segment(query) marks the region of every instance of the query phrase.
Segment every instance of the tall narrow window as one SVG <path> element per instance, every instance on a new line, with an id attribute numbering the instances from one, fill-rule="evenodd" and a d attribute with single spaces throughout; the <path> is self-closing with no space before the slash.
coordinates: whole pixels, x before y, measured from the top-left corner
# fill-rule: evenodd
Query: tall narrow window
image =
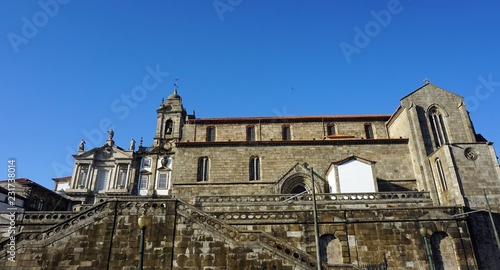
<path id="1" fill-rule="evenodd" d="M 436 147 L 438 147 L 444 144 L 449 142 L 447 133 L 442 114 L 440 112 L 436 107 L 430 108 L 429 115 L 431 127 L 435 142 Z"/>
<path id="2" fill-rule="evenodd" d="M 170 119 L 166 121 L 165 128 L 165 134 L 172 134 L 173 126 L 173 121 Z"/>
<path id="3" fill-rule="evenodd" d="M 84 167 L 80 169 L 80 172 L 78 178 L 79 187 L 82 188 L 84 188 L 86 185 L 88 172 L 88 168 L 86 167 Z"/>
<path id="4" fill-rule="evenodd" d="M 118 178 L 118 187 L 120 188 L 124 188 L 127 180 L 127 167 L 122 165 L 122 166 L 119 167 Z"/>
<path id="5" fill-rule="evenodd" d="M 158 189 L 163 189 L 167 188 L 168 178 L 168 173 L 164 172 L 166 173 L 160 173 L 159 176 L 158 185 Z"/>
<path id="6" fill-rule="evenodd" d="M 371 124 L 365 124 L 365 127 L 364 125 L 366 139 L 372 139 L 374 138 L 373 129 Z"/>
<path id="7" fill-rule="evenodd" d="M 439 158 L 435 160 L 435 164 L 436 166 L 437 172 L 440 182 L 441 186 L 443 191 L 447 190 L 447 185 L 446 181 L 445 176 L 442 165 L 441 161 Z"/>
<path id="8" fill-rule="evenodd" d="M 141 175 L 139 186 L 140 189 L 143 190 L 147 190 L 149 185 L 149 175 Z"/>
<path id="9" fill-rule="evenodd" d="M 260 158 L 256 156 L 250 158 L 249 173 L 249 180 L 260 180 Z"/>
<path id="10" fill-rule="evenodd" d="M 207 127 L 206 140 L 207 141 L 215 141 L 216 139 L 216 131 L 215 127 Z"/>
<path id="11" fill-rule="evenodd" d="M 255 141 L 255 127 L 253 126 L 247 126 L 246 131 L 246 140 L 249 141 Z"/>
<path id="12" fill-rule="evenodd" d="M 328 124 L 327 129 L 327 134 L 328 136 L 336 134 L 336 132 L 335 125 L 333 124 Z"/>
<path id="13" fill-rule="evenodd" d="M 208 157 L 200 157 L 198 161 L 197 182 L 198 181 L 207 181 L 208 179 L 209 161 Z"/>
<path id="14" fill-rule="evenodd" d="M 109 171 L 107 170 L 99 170 L 97 176 L 97 181 L 95 185 L 95 191 L 97 192 L 105 190 L 107 188 L 109 177 Z"/>
<path id="15" fill-rule="evenodd" d="M 282 127 L 282 140 L 291 140 L 291 133 L 290 126 L 287 125 Z"/>

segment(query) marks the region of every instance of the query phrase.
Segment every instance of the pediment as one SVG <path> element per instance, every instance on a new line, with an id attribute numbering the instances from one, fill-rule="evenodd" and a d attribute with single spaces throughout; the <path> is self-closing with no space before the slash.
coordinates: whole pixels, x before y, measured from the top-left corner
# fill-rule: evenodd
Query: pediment
<path id="1" fill-rule="evenodd" d="M 115 145 L 111 146 L 107 144 L 91 149 L 87 151 L 81 152 L 72 156 L 77 160 L 85 159 L 100 160 L 112 160 L 127 159 L 129 160 L 133 158 L 133 151 L 128 151 Z"/>

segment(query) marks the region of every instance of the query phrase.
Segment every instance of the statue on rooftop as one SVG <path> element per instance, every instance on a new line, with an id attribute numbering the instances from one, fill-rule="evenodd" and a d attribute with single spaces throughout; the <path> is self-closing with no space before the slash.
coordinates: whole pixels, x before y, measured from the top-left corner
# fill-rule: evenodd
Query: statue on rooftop
<path id="1" fill-rule="evenodd" d="M 130 146 L 129 150 L 134 151 L 135 149 L 135 140 L 132 138 L 130 142 Z"/>
<path id="2" fill-rule="evenodd" d="M 84 151 L 84 147 L 85 143 L 86 143 L 84 139 L 82 139 L 79 145 L 79 151 Z"/>
<path id="3" fill-rule="evenodd" d="M 110 129 L 108 132 L 108 140 L 112 140 L 114 136 L 114 132 L 113 129 Z"/>

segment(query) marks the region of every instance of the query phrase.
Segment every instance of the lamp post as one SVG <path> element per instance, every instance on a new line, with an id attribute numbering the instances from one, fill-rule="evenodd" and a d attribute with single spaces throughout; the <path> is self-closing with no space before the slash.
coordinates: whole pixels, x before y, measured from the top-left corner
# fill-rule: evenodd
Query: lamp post
<path id="1" fill-rule="evenodd" d="M 428 261 L 430 269 L 432 270 L 436 270 L 434 269 L 434 265 L 432 259 L 432 258 L 428 244 L 427 237 L 427 230 L 425 227 L 421 227 L 419 230 L 419 232 L 423 238 L 424 243 L 426 251 Z"/>
<path id="2" fill-rule="evenodd" d="M 323 269 L 322 268 L 321 260 L 320 255 L 319 234 L 318 221 L 317 209 L 316 200 L 315 188 L 314 177 L 314 171 L 313 167 L 311 167 L 311 171 L 312 189 L 313 210 L 314 225 L 315 237 L 316 252 L 317 268 L 319 270 Z"/>
<path id="3" fill-rule="evenodd" d="M 143 263 L 144 247 L 144 243 L 145 233 L 146 227 L 150 225 L 151 223 L 151 217 L 145 215 L 145 213 L 143 213 L 138 219 L 138 227 L 139 225 L 141 231 L 140 240 L 140 252 L 138 269 L 141 270 L 143 269 Z"/>

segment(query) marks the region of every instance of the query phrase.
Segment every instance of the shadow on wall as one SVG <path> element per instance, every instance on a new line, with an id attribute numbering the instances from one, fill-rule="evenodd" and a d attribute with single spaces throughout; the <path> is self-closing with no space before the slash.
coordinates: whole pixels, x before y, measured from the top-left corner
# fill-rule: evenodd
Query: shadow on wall
<path id="1" fill-rule="evenodd" d="M 387 192 L 408 191 L 416 191 L 416 181 L 415 179 L 409 180 L 387 180 L 379 178 L 377 178 L 377 183 L 379 192 Z"/>

